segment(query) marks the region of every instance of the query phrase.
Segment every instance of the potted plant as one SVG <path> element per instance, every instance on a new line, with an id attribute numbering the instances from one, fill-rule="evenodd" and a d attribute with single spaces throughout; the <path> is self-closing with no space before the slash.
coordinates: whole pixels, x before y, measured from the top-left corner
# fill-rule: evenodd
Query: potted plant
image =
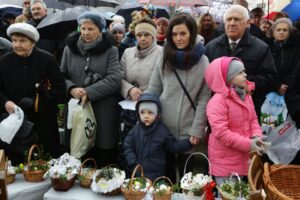
<path id="1" fill-rule="evenodd" d="M 121 192 L 120 188 L 123 183 L 125 179 L 125 172 L 115 167 L 108 166 L 101 169 L 97 170 L 93 177 L 93 181 L 91 187 L 93 192 L 97 192 L 104 195 L 108 195 L 110 196 L 119 194 Z"/>

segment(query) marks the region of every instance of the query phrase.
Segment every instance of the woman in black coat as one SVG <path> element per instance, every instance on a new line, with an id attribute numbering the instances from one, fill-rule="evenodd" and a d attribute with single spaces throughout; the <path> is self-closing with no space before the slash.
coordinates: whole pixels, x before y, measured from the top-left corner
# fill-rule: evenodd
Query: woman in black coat
<path id="1" fill-rule="evenodd" d="M 300 53 L 299 55 L 300 47 L 300 40 L 299 36 L 293 33 L 291 20 L 287 18 L 280 18 L 272 25 L 271 30 L 271 35 L 272 39 L 268 42 L 273 56 L 278 73 L 279 83 L 280 84 L 279 91 L 280 95 L 284 95 L 287 89 L 288 82 L 291 77 L 291 73 L 295 67 L 300 58 Z"/>
<path id="2" fill-rule="evenodd" d="M 64 79 L 59 69 L 58 63 L 52 55 L 35 47 L 36 43 L 39 39 L 39 35 L 36 29 L 31 25 L 23 23 L 18 23 L 10 26 L 7 32 L 12 39 L 13 51 L 2 56 L 0 60 L 0 100 L 1 112 L 13 113 L 15 105 L 19 106 L 24 112 L 28 120 L 34 123 L 33 129 L 38 133 L 38 143 L 42 145 L 45 152 L 49 152 L 53 158 L 60 156 L 59 136 L 57 120 L 57 104 L 63 102 L 65 97 L 65 84 Z M 16 162 L 22 162 L 23 154 L 14 154 L 12 160 Z"/>

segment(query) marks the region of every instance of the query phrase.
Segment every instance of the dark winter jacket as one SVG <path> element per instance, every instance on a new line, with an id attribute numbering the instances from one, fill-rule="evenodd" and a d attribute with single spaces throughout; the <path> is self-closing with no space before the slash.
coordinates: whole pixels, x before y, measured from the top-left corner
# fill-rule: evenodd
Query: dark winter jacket
<path id="1" fill-rule="evenodd" d="M 120 65 L 118 59 L 118 50 L 113 45 L 112 39 L 108 33 L 102 33 L 102 41 L 96 46 L 88 51 L 86 56 L 81 55 L 78 49 L 77 44 L 80 34 L 79 32 L 75 32 L 68 37 L 66 43 L 67 45 L 64 50 L 61 64 L 61 68 L 66 80 L 67 93 L 70 95 L 70 90 L 74 87 L 82 87 L 86 90 L 88 98 L 91 102 L 97 123 L 97 129 L 95 145 L 101 149 L 110 149 L 116 147 L 118 140 L 119 117 L 120 111 L 118 103 L 120 99 L 118 94 L 120 89 L 121 83 Z M 98 74 L 99 78 L 97 81 L 89 85 L 84 85 L 84 81 L 88 75 L 87 71 L 93 72 Z M 87 66 L 89 70 L 85 70 Z"/>
<path id="2" fill-rule="evenodd" d="M 292 118 L 296 123 L 298 128 L 300 128 L 300 61 L 298 61 L 294 68 L 294 71 L 292 72 L 290 80 L 288 84 L 288 88 L 286 93 L 285 96 L 286 104 L 289 112 Z"/>
<path id="3" fill-rule="evenodd" d="M 270 49 L 266 43 L 248 33 L 246 30 L 243 36 L 234 51 L 232 52 L 229 44 L 227 35 L 225 34 L 222 35 L 210 42 L 206 46 L 206 54 L 210 61 L 210 62 L 217 58 L 224 56 L 232 56 L 240 58 L 244 63 L 247 75 L 247 79 L 255 83 L 255 89 L 253 98 L 257 114 L 259 115 L 261 106 L 264 100 L 266 94 L 271 91 L 277 91 L 279 88 L 279 84 L 277 80 L 277 72 L 271 53 Z"/>
<path id="4" fill-rule="evenodd" d="M 166 175 L 166 152 L 175 153 L 184 152 L 189 150 L 192 146 L 188 139 L 180 140 L 176 140 L 173 135 L 159 119 L 159 114 L 156 120 L 151 126 L 146 127 L 139 121 L 135 126 L 129 133 L 125 140 L 124 145 L 124 152 L 126 160 L 128 165 L 131 170 L 138 164 L 140 164 L 143 166 L 145 177 L 149 178 L 152 180 L 156 179 L 157 177 Z M 145 101 L 157 103 L 159 112 L 160 114 L 160 103 L 158 98 L 150 94 L 144 94 L 139 101 L 136 106 L 136 110 L 138 110 L 140 103 Z"/>
<path id="5" fill-rule="evenodd" d="M 18 105 L 22 98 L 36 98 L 36 84 L 43 85 L 48 79 L 51 89 L 46 92 L 44 91 L 39 91 L 38 112 L 34 111 L 33 107 L 28 110 L 24 110 L 28 119 L 34 123 L 34 128 L 38 134 L 40 143 L 44 145 L 45 152 L 50 152 L 53 157 L 59 156 L 59 140 L 57 120 L 56 121 L 57 107 L 57 103 L 64 103 L 65 99 L 65 81 L 60 71 L 56 60 L 51 54 L 43 50 L 36 48 L 34 48 L 30 56 L 24 58 L 19 56 L 13 52 L 10 52 L 1 57 L 0 62 L 0 104 L 1 112 L 5 112 L 5 103 L 8 101 L 12 101 Z"/>
<path id="6" fill-rule="evenodd" d="M 280 82 L 280 84 L 285 84 L 287 85 L 291 77 L 291 73 L 296 65 L 300 58 L 300 53 L 299 55 L 300 49 L 300 39 L 298 35 L 291 35 L 285 43 L 276 43 L 274 39 L 269 41 L 269 45 L 272 53 L 278 73 L 278 77 Z"/>

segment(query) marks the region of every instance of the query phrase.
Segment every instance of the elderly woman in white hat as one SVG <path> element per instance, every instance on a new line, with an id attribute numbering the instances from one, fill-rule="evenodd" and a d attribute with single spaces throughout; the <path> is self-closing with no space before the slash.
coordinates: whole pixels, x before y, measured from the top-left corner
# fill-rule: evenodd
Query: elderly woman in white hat
<path id="1" fill-rule="evenodd" d="M 57 110 L 57 103 L 64 102 L 65 92 L 65 86 L 64 79 L 59 69 L 58 63 L 53 56 L 46 52 L 35 47 L 39 39 L 39 35 L 35 27 L 26 23 L 17 23 L 10 26 L 7 31 L 7 35 L 11 37 L 12 43 L 13 51 L 8 53 L 1 57 L 0 62 L 0 106 L 4 112 L 13 113 L 15 105 L 19 106 L 25 113 L 28 119 L 34 123 L 33 129 L 38 133 L 38 143 L 42 145 L 45 152 L 49 152 L 54 157 L 60 156 L 59 147 L 59 138 L 58 127 L 56 118 Z M 23 150 L 20 145 L 19 152 L 12 152 L 16 156 L 10 159 L 23 160 Z"/>
<path id="2" fill-rule="evenodd" d="M 119 125 L 119 108 L 118 104 L 119 98 L 118 94 L 121 82 L 120 69 L 118 58 L 118 52 L 117 48 L 113 46 L 113 42 L 110 34 L 104 31 L 106 24 L 105 18 L 99 13 L 91 11 L 86 11 L 80 15 L 77 19 L 80 31 L 71 34 L 67 39 L 62 60 L 61 68 L 66 79 L 67 94 L 71 97 L 76 99 L 80 99 L 83 104 L 89 100 L 91 102 L 97 123 L 97 128 L 95 146 L 87 155 L 93 157 L 97 162 L 98 166 L 105 166 L 116 161 L 117 157 L 118 131 Z"/>

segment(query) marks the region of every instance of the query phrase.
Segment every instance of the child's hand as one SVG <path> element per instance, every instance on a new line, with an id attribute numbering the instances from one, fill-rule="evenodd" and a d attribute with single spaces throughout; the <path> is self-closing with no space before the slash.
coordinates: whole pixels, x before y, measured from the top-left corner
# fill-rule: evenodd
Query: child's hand
<path id="1" fill-rule="evenodd" d="M 190 137 L 190 142 L 192 145 L 196 145 L 199 144 L 200 140 L 200 138 L 193 136 Z"/>

